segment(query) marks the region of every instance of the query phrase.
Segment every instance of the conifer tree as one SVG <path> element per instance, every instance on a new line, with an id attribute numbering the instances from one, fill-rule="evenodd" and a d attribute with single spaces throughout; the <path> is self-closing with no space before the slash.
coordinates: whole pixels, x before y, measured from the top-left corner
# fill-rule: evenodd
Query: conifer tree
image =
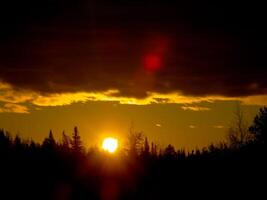
<path id="1" fill-rule="evenodd" d="M 71 144 L 72 150 L 77 153 L 80 153 L 82 151 L 83 147 L 82 148 L 82 143 L 78 130 L 78 129 L 75 125 L 74 130 L 74 132 L 72 137 Z"/>

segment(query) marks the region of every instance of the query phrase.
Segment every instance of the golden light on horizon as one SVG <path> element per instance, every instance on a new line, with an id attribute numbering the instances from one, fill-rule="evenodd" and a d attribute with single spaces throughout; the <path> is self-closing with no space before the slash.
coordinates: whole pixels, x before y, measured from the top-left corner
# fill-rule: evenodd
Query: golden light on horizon
<path id="1" fill-rule="evenodd" d="M 104 150 L 110 153 L 113 153 L 117 150 L 118 146 L 118 140 L 116 138 L 110 137 L 108 137 L 104 139 L 102 145 L 103 150 Z"/>

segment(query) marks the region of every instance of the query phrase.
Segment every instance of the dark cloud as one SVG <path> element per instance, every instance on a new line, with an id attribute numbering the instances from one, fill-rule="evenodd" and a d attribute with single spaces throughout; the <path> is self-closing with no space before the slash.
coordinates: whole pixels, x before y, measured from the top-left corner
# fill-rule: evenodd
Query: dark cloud
<path id="1" fill-rule="evenodd" d="M 266 13 L 263 6 L 258 3 L 248 4 L 227 3 L 226 1 L 190 1 L 173 3 L 165 1 L 154 0 L 140 1 L 99 0 L 95 1 L 83 0 L 43 0 L 37 1 L 27 0 L 25 1 L 14 1 L 5 3 L 1 6 L 0 61 L 0 79 L 18 88 L 28 88 L 43 92 L 80 91 L 102 91 L 110 89 L 119 89 L 122 95 L 129 96 L 144 97 L 147 91 L 151 91 L 164 93 L 176 91 L 181 91 L 186 94 L 197 95 L 219 94 L 229 96 L 237 96 L 266 93 L 267 89 L 266 49 L 267 45 L 265 25 Z M 146 57 L 151 58 L 152 68 L 147 67 Z M 155 63 L 159 66 L 154 69 Z"/>

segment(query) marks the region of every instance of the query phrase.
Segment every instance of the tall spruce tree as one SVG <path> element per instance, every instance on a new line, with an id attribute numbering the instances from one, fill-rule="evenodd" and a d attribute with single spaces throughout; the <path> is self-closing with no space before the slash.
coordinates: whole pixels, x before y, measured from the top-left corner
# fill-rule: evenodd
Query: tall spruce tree
<path id="1" fill-rule="evenodd" d="M 78 153 L 82 152 L 83 148 L 82 146 L 82 142 L 78 131 L 78 129 L 75 125 L 74 130 L 72 137 L 71 143 L 71 147 L 74 152 Z"/>

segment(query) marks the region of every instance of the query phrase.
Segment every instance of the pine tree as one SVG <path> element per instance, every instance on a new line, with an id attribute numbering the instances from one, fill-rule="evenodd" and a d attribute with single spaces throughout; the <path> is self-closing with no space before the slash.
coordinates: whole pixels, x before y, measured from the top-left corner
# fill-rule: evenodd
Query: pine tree
<path id="1" fill-rule="evenodd" d="M 151 154 L 154 156 L 158 155 L 157 154 L 157 145 L 152 142 L 151 145 Z"/>
<path id="2" fill-rule="evenodd" d="M 53 130 L 50 130 L 48 138 L 45 138 L 42 145 L 43 145 L 44 148 L 51 149 L 55 148 L 56 144 L 52 131 Z"/>
<path id="3" fill-rule="evenodd" d="M 21 139 L 17 134 L 13 142 L 14 146 L 17 152 L 18 151 L 22 151 L 23 145 Z"/>
<path id="4" fill-rule="evenodd" d="M 150 149 L 147 137 L 145 137 L 144 148 L 144 155 L 149 155 L 150 151 L 149 153 Z"/>
<path id="5" fill-rule="evenodd" d="M 129 130 L 128 139 L 129 150 L 128 152 L 130 156 L 134 158 L 135 157 L 139 155 L 143 152 L 144 136 L 142 132 L 139 132 L 135 131 L 133 126 L 132 124 Z"/>
<path id="6" fill-rule="evenodd" d="M 65 150 L 69 149 L 70 145 L 70 140 L 69 136 L 66 135 L 64 131 L 62 133 L 62 146 L 64 150 L 65 148 Z"/>
<path id="7" fill-rule="evenodd" d="M 249 127 L 249 131 L 253 134 L 255 138 L 257 143 L 261 144 L 266 145 L 267 137 L 267 107 L 262 107 L 264 108 L 261 108 L 258 114 L 254 119 L 253 124 Z"/>
<path id="8" fill-rule="evenodd" d="M 72 137 L 71 144 L 72 150 L 77 153 L 80 153 L 81 152 L 83 148 L 82 149 L 82 144 L 78 131 L 78 129 L 75 125 L 74 130 L 74 132 Z"/>
<path id="9" fill-rule="evenodd" d="M 165 149 L 164 152 L 164 156 L 167 158 L 175 158 L 176 154 L 176 152 L 174 146 L 173 147 L 170 143 Z"/>

